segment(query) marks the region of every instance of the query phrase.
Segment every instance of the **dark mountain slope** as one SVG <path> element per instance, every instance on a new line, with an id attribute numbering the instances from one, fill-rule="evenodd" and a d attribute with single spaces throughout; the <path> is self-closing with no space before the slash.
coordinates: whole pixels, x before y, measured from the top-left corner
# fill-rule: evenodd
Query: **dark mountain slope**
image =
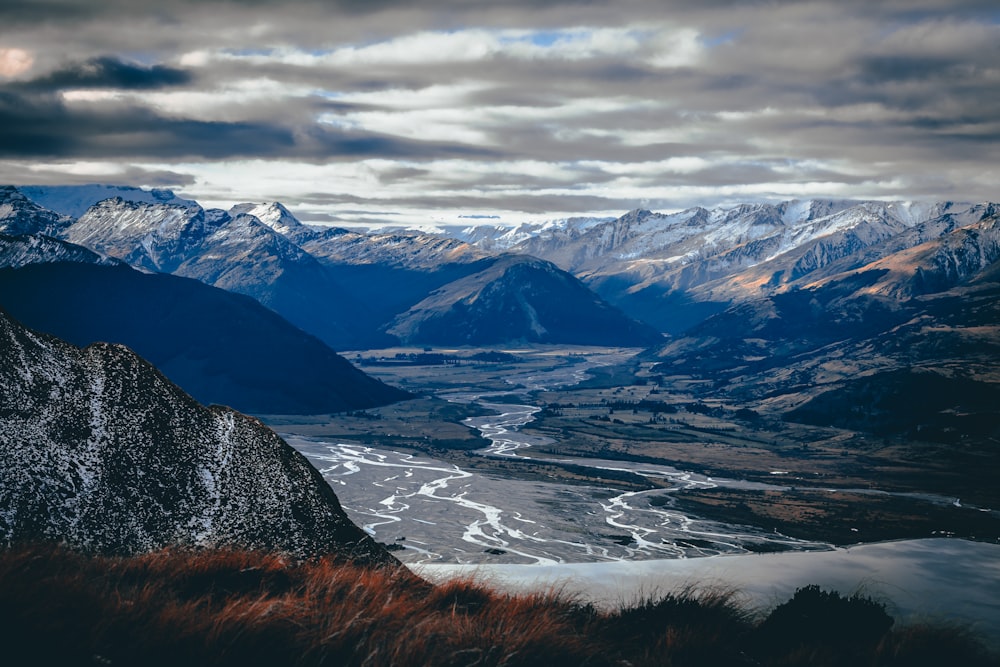
<path id="1" fill-rule="evenodd" d="M 0 446 L 5 464 L 0 468 L 0 543 L 37 540 L 61 542 L 88 551 L 128 555 L 173 546 L 278 550 L 302 556 L 336 555 L 367 563 L 389 564 L 395 561 L 347 518 L 332 490 L 304 458 L 256 420 L 222 407 L 204 408 L 131 351 L 120 345 L 96 344 L 82 350 L 54 338 L 29 331 L 0 311 Z"/>
<path id="2" fill-rule="evenodd" d="M 0 304 L 24 323 L 82 346 L 95 341 L 119 342 L 133 348 L 201 402 L 226 404 L 248 412 L 303 414 L 325 413 L 375 406 L 403 399 L 408 395 L 364 374 L 317 339 L 296 328 L 254 300 L 205 285 L 197 281 L 164 274 L 144 274 L 127 267 L 107 267 L 68 263 L 29 266 L 18 270 L 0 270 Z"/>
<path id="3" fill-rule="evenodd" d="M 447 284 L 396 318 L 387 331 L 405 342 L 468 345 L 484 345 L 516 340 L 531 342 L 631 346 L 647 345 L 661 340 L 660 334 L 646 325 L 636 322 L 602 300 L 571 275 L 544 261 L 529 257 L 509 255 L 500 257 L 479 272 Z"/>

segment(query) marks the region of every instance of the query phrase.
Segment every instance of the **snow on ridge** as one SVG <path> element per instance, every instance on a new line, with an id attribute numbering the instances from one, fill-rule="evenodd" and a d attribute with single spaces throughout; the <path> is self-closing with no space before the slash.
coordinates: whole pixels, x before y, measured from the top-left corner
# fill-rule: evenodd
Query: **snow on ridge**
<path id="1" fill-rule="evenodd" d="M 104 200 L 119 197 L 126 201 L 154 204 L 169 204 L 188 207 L 198 206 L 197 202 L 177 196 L 171 189 L 153 189 L 149 190 L 137 187 L 99 184 L 71 185 L 41 186 L 34 185 L 18 186 L 18 190 L 32 201 L 52 211 L 75 218 L 82 216 L 92 205 Z"/>

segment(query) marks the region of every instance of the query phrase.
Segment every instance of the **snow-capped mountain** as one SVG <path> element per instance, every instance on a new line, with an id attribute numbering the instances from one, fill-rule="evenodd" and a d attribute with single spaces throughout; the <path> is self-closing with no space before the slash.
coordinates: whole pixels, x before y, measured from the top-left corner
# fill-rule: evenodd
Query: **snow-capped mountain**
<path id="1" fill-rule="evenodd" d="M 19 268 L 27 265 L 60 262 L 70 262 L 107 265 L 124 265 L 123 261 L 99 254 L 81 246 L 40 234 L 28 234 L 14 235 L 0 234 L 0 268 Z"/>
<path id="2" fill-rule="evenodd" d="M 124 260 L 134 266 L 197 279 L 205 283 L 255 298 L 293 323 L 338 348 L 351 347 L 364 340 L 365 334 L 354 325 L 365 309 L 324 270 L 316 259 L 254 216 L 192 206 L 139 203 L 116 198 L 102 201 L 92 207 L 67 229 L 67 239 L 92 249 Z"/>
<path id="3" fill-rule="evenodd" d="M 490 252 L 507 252 L 529 242 L 534 238 L 555 239 L 559 237 L 574 238 L 591 228 L 600 224 L 612 222 L 614 218 L 577 217 L 540 222 L 527 222 L 514 226 L 498 224 L 463 226 L 447 226 L 439 231 L 444 234 L 461 240 Z"/>
<path id="4" fill-rule="evenodd" d="M 329 485 L 306 460 L 261 423 L 223 407 L 204 408 L 124 346 L 97 344 L 82 349 L 26 329 L 0 311 L 0 445 L 5 463 L 0 469 L 0 543 L 41 540 L 62 542 L 84 550 L 129 555 L 169 547 L 228 547 L 275 550 L 302 556 L 332 555 L 368 563 L 389 564 L 396 562 L 346 517 Z"/>
<path id="5" fill-rule="evenodd" d="M 197 206 L 196 202 L 177 196 L 173 191 L 166 189 L 154 189 L 148 190 L 136 187 L 98 184 L 66 185 L 43 186 L 35 185 L 19 186 L 18 189 L 28 198 L 46 208 L 68 217 L 77 218 L 84 214 L 90 207 L 102 200 L 116 198 L 134 202 L 171 204 L 181 206 Z"/>
<path id="6" fill-rule="evenodd" d="M 492 255 L 459 240 L 434 235 L 411 232 L 375 233 L 359 233 L 334 228 L 302 244 L 302 248 L 318 259 L 328 264 L 377 265 L 394 268 L 425 270 L 435 270 L 446 264 L 469 263 Z"/>
<path id="7" fill-rule="evenodd" d="M 956 228 L 929 241 L 894 252 L 859 267 L 849 265 L 842 271 L 805 285 L 792 284 L 788 289 L 761 297 L 736 301 L 650 353 L 660 361 L 659 372 L 711 378 L 716 396 L 727 395 L 766 401 L 772 406 L 791 408 L 826 391 L 839 391 L 857 378 L 884 374 L 886 382 L 857 383 L 857 391 L 874 391 L 876 387 L 898 387 L 901 370 L 933 374 L 938 377 L 999 384 L 1000 376 L 996 362 L 1000 354 L 1000 217 L 995 208 L 985 207 L 971 214 L 972 219 L 988 213 L 986 218 Z M 894 404 L 905 412 L 906 401 Z M 942 387 L 956 382 L 941 380 Z"/>
<path id="8" fill-rule="evenodd" d="M 207 284 L 250 296 L 337 349 L 386 346 L 399 341 L 393 332 L 410 331 L 398 323 L 412 317 L 407 312 L 437 290 L 503 262 L 495 256 L 464 241 L 418 232 L 401 232 L 365 234 L 334 228 L 322 229 L 304 225 L 281 204 L 239 204 L 228 211 L 203 209 L 196 204 L 152 203 L 115 198 L 99 200 L 61 234 L 65 239 L 145 270 L 194 278 Z M 608 343 L 612 339 L 623 345 L 644 345 L 656 339 L 647 327 L 632 321 L 591 294 L 581 301 L 580 291 L 588 292 L 569 275 L 549 282 L 545 299 L 549 304 L 594 302 L 602 307 L 587 309 L 580 328 L 549 324 L 542 337 L 548 342 Z M 528 287 L 504 280 L 493 282 L 493 293 L 509 290 L 507 297 L 483 301 L 468 314 L 482 320 L 470 323 L 472 329 L 502 331 L 508 340 L 538 340 L 534 320 L 517 317 L 499 327 L 506 314 L 484 306 L 506 307 L 511 299 L 520 300 Z M 435 342 L 423 335 L 422 343 L 452 341 L 451 333 L 439 328 Z M 469 283 L 452 288 L 453 293 L 461 292 Z M 558 289 L 567 290 L 560 299 Z"/>
<path id="9" fill-rule="evenodd" d="M 12 186 L 0 186 L 0 233 L 11 235 L 32 234 L 44 234 L 50 236 L 60 236 L 72 222 L 71 218 L 59 214 L 41 206 L 28 198 L 16 188 Z"/>
<path id="10" fill-rule="evenodd" d="M 68 241 L 123 260 L 131 265 L 148 270 L 171 273 L 187 259 L 198 252 L 205 238 L 214 231 L 215 221 L 206 219 L 205 211 L 199 207 L 177 206 L 170 204 L 153 204 L 130 201 L 117 197 L 103 200 L 91 207 L 66 230 L 65 237 Z"/>
<path id="11" fill-rule="evenodd" d="M 667 215 L 637 209 L 616 220 L 583 225 L 557 225 L 531 234 L 511 247 L 511 251 L 548 259 L 581 278 L 586 284 L 627 313 L 669 331 L 678 332 L 712 312 L 732 302 L 779 292 L 832 264 L 860 266 L 879 257 L 922 242 L 951 229 L 983 218 L 989 206 L 947 203 L 864 202 L 833 200 L 811 200 L 766 204 L 746 204 L 728 208 L 695 208 Z"/>
<path id="12" fill-rule="evenodd" d="M 419 269 L 436 269 L 444 264 L 475 261 L 491 255 L 461 240 L 415 231 L 370 232 L 365 233 L 333 227 L 327 228 L 305 225 L 279 202 L 238 204 L 230 209 L 230 215 L 250 214 L 272 229 L 296 244 L 311 255 L 328 264 L 379 265 L 396 268 Z"/>
<path id="13" fill-rule="evenodd" d="M 244 203 L 233 206 L 229 211 L 230 216 L 249 215 L 255 217 L 270 228 L 279 234 L 298 244 L 316 238 L 324 229 L 306 225 L 299 221 L 283 204 L 276 202 L 267 203 Z"/>

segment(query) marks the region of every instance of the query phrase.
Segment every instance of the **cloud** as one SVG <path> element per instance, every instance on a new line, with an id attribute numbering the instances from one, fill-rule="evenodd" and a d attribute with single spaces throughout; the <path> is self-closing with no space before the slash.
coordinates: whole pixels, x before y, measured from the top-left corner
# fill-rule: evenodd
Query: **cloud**
<path id="1" fill-rule="evenodd" d="M 29 51 L 19 48 L 0 48 L 0 77 L 12 78 L 20 75 L 28 71 L 34 63 L 34 57 Z"/>
<path id="2" fill-rule="evenodd" d="M 145 66 L 124 61 L 112 56 L 102 56 L 56 70 L 43 76 L 20 83 L 19 88 L 34 90 L 58 90 L 88 88 L 109 88 L 131 90 L 143 90 L 177 86 L 190 83 L 192 78 L 188 71 L 161 65 Z"/>
<path id="3" fill-rule="evenodd" d="M 1000 153 L 1000 15 L 988 0 L 923 0 L 775 2 L 618 0 L 606 3 L 567 0 L 472 3 L 457 0 L 397 1 L 150 1 L 16 0 L 0 4 L 4 52 L 22 51 L 34 60 L 0 83 L 0 161 L 94 168 L 108 163 L 129 166 L 136 178 L 187 178 L 188 195 L 220 201 L 247 198 L 249 192 L 302 202 L 310 215 L 348 220 L 381 216 L 356 211 L 394 211 L 393 220 L 452 217 L 462 213 L 534 216 L 590 213 L 648 206 L 711 205 L 723 199 L 805 196 L 993 198 Z M 331 199 L 306 198 L 324 188 Z"/>
<path id="4" fill-rule="evenodd" d="M 85 159 L 189 159 L 218 160 L 239 157 L 295 157 L 307 160 L 335 160 L 377 155 L 398 157 L 419 155 L 486 154 L 484 150 L 447 143 L 408 141 L 364 131 L 344 132 L 322 126 L 285 124 L 277 120 L 269 122 L 249 121 L 223 122 L 167 117 L 143 106 L 90 104 L 67 104 L 52 95 L 26 95 L 0 90 L 0 158 L 52 158 L 59 157 Z"/>
<path id="5" fill-rule="evenodd" d="M 197 179 L 191 174 L 157 167 L 153 165 L 146 166 L 115 162 L 76 162 L 8 161 L 0 163 L 0 182 L 28 185 L 79 185 L 99 182 L 120 185 L 179 188 L 195 184 Z"/>

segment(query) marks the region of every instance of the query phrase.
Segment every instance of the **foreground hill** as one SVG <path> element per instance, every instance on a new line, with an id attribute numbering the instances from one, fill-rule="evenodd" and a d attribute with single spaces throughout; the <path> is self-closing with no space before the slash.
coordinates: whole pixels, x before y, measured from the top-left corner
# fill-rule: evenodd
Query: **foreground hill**
<path id="1" fill-rule="evenodd" d="M 332 490 L 304 458 L 258 421 L 223 407 L 204 408 L 126 347 L 99 343 L 82 349 L 26 329 L 0 310 L 0 443 L 5 461 L 0 473 L 0 542 L 53 541 L 91 552 L 134 554 L 174 546 L 264 549 L 304 556 L 334 555 L 364 563 L 385 564 L 395 561 L 347 518 Z"/>
<path id="2" fill-rule="evenodd" d="M 30 265 L 19 269 L 0 269 L 0 305 L 28 325 L 82 346 L 100 340 L 129 345 L 202 403 L 219 403 L 252 413 L 318 414 L 371 407 L 405 399 L 409 395 L 364 374 L 319 340 L 297 328 L 252 299 L 172 275 L 142 273 L 126 266 L 113 267 L 66 262 Z"/>

